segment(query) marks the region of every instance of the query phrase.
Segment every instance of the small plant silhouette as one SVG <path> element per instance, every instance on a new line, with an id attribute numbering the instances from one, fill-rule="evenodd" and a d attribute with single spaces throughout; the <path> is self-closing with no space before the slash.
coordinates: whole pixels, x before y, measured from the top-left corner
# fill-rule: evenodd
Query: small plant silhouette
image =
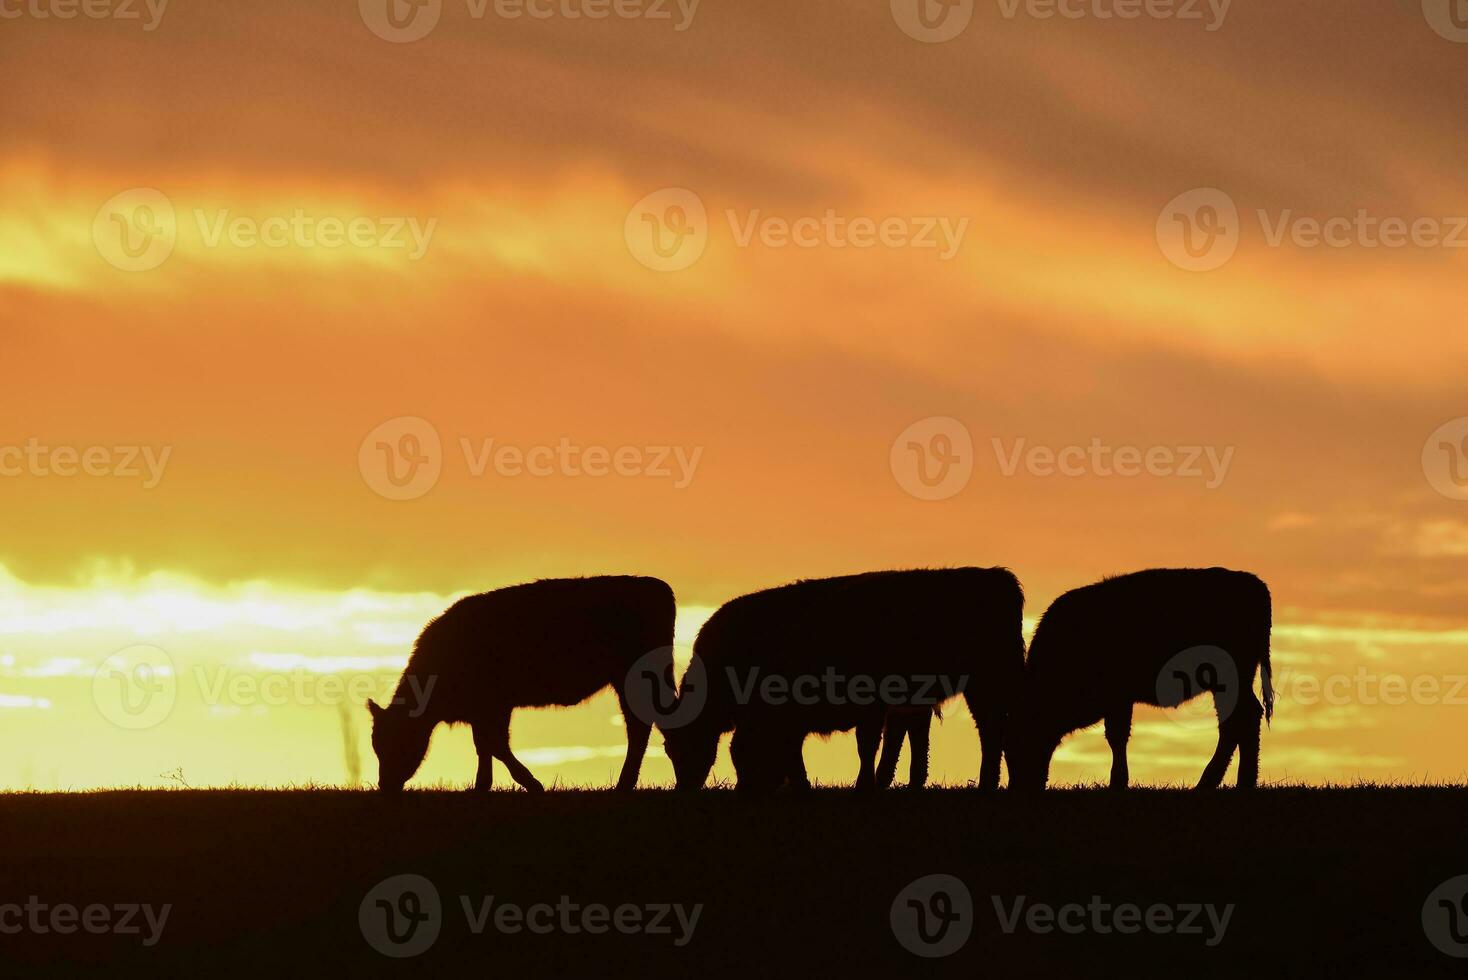
<path id="1" fill-rule="evenodd" d="M 190 789 L 192 788 L 186 779 L 182 767 L 180 766 L 171 771 L 159 774 L 159 778 L 170 780 L 177 783 L 181 788 Z"/>

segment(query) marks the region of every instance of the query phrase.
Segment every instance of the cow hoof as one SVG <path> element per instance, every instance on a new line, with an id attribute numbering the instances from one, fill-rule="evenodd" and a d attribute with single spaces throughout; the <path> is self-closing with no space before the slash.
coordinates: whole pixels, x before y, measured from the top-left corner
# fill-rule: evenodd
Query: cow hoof
<path id="1" fill-rule="evenodd" d="M 542 783 L 537 780 L 532 780 L 528 783 L 524 784 L 524 788 L 528 793 L 537 794 L 543 793 L 545 789 Z"/>

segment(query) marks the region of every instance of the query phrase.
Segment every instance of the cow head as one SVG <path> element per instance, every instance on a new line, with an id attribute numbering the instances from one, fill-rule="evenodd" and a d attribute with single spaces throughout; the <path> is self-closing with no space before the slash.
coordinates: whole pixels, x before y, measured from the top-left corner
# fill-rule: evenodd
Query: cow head
<path id="1" fill-rule="evenodd" d="M 1004 757 L 1008 767 L 1010 788 L 1021 792 L 1043 790 L 1047 783 L 1051 760 L 1063 737 L 1064 729 L 1054 721 L 1048 703 L 1028 693 L 1021 698 L 1018 708 L 1009 718 L 1004 743 Z"/>
<path id="2" fill-rule="evenodd" d="M 717 753 L 719 735 L 718 731 L 706 732 L 704 726 L 693 724 L 664 730 L 665 751 L 674 768 L 676 787 L 680 790 L 696 790 L 702 787 L 713 767 Z"/>
<path id="3" fill-rule="evenodd" d="M 400 791 L 417 770 L 426 754 L 433 726 L 420 717 L 414 718 L 406 705 L 394 703 L 385 708 L 369 700 L 367 707 L 372 718 L 372 745 L 379 763 L 379 790 L 392 793 Z"/>

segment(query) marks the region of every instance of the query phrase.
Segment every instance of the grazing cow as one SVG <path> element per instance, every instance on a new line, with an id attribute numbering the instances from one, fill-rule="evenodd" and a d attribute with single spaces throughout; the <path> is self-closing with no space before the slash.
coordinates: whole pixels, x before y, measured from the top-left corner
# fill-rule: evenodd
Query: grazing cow
<path id="1" fill-rule="evenodd" d="M 894 779 L 900 752 L 904 738 L 908 741 L 910 753 L 909 788 L 920 788 L 925 785 L 929 772 L 929 736 L 931 720 L 936 713 L 941 719 L 941 709 L 921 707 L 917 708 L 894 708 L 888 714 L 884 727 L 881 754 L 876 771 L 876 781 L 879 788 L 889 787 Z"/>
<path id="2" fill-rule="evenodd" d="M 927 712 L 961 691 L 977 724 L 982 746 L 981 787 L 998 786 L 1005 711 L 1023 676 L 1022 590 L 1015 576 L 1006 569 L 960 568 L 879 572 L 798 582 L 736 598 L 718 609 L 699 633 L 681 697 L 688 697 L 689 678 L 703 685 L 701 709 L 686 724 L 663 733 L 680 789 L 702 787 L 712 767 L 721 735 L 732 730 L 731 754 L 741 789 L 772 789 L 787 779 L 806 786 L 801 751 L 805 736 L 855 729 L 860 759 L 857 788 L 875 787 L 873 765 L 889 710 Z"/>
<path id="3" fill-rule="evenodd" d="M 784 783 L 796 789 L 810 789 L 802 752 L 803 738 L 786 737 L 789 733 L 780 727 L 767 725 L 758 719 L 749 719 L 737 728 L 731 743 L 731 757 L 734 762 L 739 789 L 769 791 Z M 941 709 L 924 705 L 919 707 L 890 707 L 881 727 L 882 753 L 875 771 L 875 787 L 888 788 L 893 781 L 902 743 L 907 738 L 911 743 L 910 785 L 917 789 L 925 784 L 928 775 L 929 719 Z"/>
<path id="4" fill-rule="evenodd" d="M 1043 614 L 1030 645 L 1023 691 L 1012 720 L 1006 750 L 1013 788 L 1043 789 L 1053 754 L 1066 734 L 1102 721 L 1113 756 L 1110 786 L 1120 789 L 1129 782 L 1126 754 L 1134 703 L 1173 707 L 1207 691 L 1213 694 L 1219 717 L 1219 743 L 1198 784 L 1199 789 L 1219 786 L 1235 748 L 1240 749 L 1239 787 L 1254 787 L 1258 780 L 1260 720 L 1272 718 L 1274 697 L 1270 659 L 1271 597 L 1266 584 L 1253 574 L 1220 568 L 1201 569 L 1153 569 L 1110 578 L 1063 594 Z M 1263 707 L 1253 693 L 1255 670 L 1262 672 Z"/>
<path id="5" fill-rule="evenodd" d="M 605 576 L 585 578 L 540 580 L 463 598 L 427 625 L 418 638 L 392 702 L 386 708 L 368 702 L 373 721 L 372 742 L 379 761 L 379 787 L 387 792 L 400 790 L 421 765 L 432 731 L 441 722 L 470 724 L 479 758 L 475 790 L 490 789 L 493 757 L 504 763 L 517 783 L 533 793 L 544 787 L 510 751 L 508 738 L 511 713 L 515 707 L 575 705 L 611 684 L 621 701 L 629 748 L 616 788 L 634 789 L 650 733 L 649 725 L 628 708 L 626 693 L 628 670 L 643 657 L 667 655 L 665 669 L 671 673 L 675 604 L 671 587 L 654 577 Z"/>

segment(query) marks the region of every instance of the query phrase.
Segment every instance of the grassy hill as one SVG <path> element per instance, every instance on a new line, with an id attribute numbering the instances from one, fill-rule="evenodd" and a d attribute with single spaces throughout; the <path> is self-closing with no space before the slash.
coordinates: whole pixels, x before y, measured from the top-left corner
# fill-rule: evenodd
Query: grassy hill
<path id="1" fill-rule="evenodd" d="M 865 799 L 842 789 L 750 800 L 722 790 L 698 794 L 581 792 L 464 794 L 421 790 L 395 798 L 348 791 L 194 791 L 0 795 L 4 877 L 0 902 L 108 906 L 171 906 L 155 946 L 141 912 L 138 934 L 0 933 L 0 957 L 14 976 L 64 961 L 159 973 L 379 975 L 421 970 L 473 970 L 475 975 L 904 975 L 935 970 L 946 974 L 1062 977 L 1103 970 L 1136 976 L 1273 974 L 1293 968 L 1323 974 L 1413 976 L 1460 974 L 1468 965 L 1437 950 L 1424 932 L 1423 905 L 1436 887 L 1468 870 L 1468 792 L 1460 788 L 1364 788 L 1222 792 L 1065 790 L 1029 799 L 957 789 L 893 791 Z M 405 873 L 424 877 L 438 896 L 439 913 L 407 942 L 433 940 L 417 957 L 391 958 L 372 946 L 362 924 L 381 943 L 390 909 L 400 938 L 409 935 L 407 915 L 429 916 L 423 893 L 409 902 L 380 882 Z M 908 898 L 924 909 L 929 940 L 939 935 L 939 912 L 953 920 L 938 942 L 958 947 L 942 958 L 921 958 L 902 943 L 923 945 Z M 647 927 L 662 906 L 700 907 L 690 933 L 671 909 L 660 918 L 668 933 L 632 931 L 633 913 Z M 494 927 L 507 903 L 530 915 L 548 934 Z M 952 875 L 968 890 L 967 901 L 944 879 L 945 898 L 924 892 L 928 875 Z M 1048 907 L 1070 931 L 1047 924 Z"/>

